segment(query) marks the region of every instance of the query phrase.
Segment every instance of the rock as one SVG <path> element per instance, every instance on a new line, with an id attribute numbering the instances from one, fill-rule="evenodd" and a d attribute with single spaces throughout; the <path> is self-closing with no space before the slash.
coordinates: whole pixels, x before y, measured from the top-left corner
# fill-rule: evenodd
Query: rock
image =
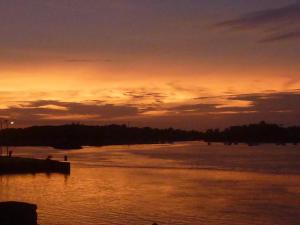
<path id="1" fill-rule="evenodd" d="M 37 225 L 37 214 L 36 209 L 37 211 L 37 206 L 33 204 L 26 203 L 20 202 L 0 202 L 0 224 L 3 225 Z"/>

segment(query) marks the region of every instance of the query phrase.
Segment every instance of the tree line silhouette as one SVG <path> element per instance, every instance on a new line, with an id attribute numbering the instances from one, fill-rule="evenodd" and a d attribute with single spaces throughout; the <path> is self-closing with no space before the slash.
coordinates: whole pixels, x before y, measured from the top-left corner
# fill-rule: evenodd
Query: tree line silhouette
<path id="1" fill-rule="evenodd" d="M 166 129 L 159 129 L 147 127 L 142 128 L 134 127 L 130 127 L 123 125 L 90 126 L 78 124 L 73 124 L 58 126 L 36 126 L 25 128 L 16 128 L 4 129 L 0 131 L 0 145 L 15 146 L 51 146 L 56 148 L 69 149 L 81 148 L 81 146 L 102 146 L 107 145 L 130 144 L 170 143 L 180 141 L 194 141 L 219 142 L 223 142 L 227 144 L 248 143 L 249 145 L 253 145 L 261 143 L 274 143 L 279 144 L 292 143 L 296 144 L 300 142 L 300 127 L 296 126 L 289 127 L 285 127 L 275 124 L 271 124 L 264 122 L 240 126 L 232 126 L 223 130 L 217 129 L 210 129 L 204 132 L 196 131 L 188 131 L 170 128 Z"/>
<path id="2" fill-rule="evenodd" d="M 185 141 L 200 140 L 200 133 L 195 131 L 185 131 L 171 128 L 167 129 L 158 129 L 147 127 L 142 128 L 132 127 L 128 127 L 124 125 L 90 126 L 77 124 L 69 124 L 71 125 L 53 126 L 37 126 L 25 128 L 7 129 L 0 131 L 0 145 L 19 146 L 51 146 L 57 148 L 70 149 L 79 148 L 82 146 L 101 146 L 106 145 L 129 144 L 161 143 L 166 143 L 178 141 Z"/>
<path id="3" fill-rule="evenodd" d="M 269 123 L 263 121 L 257 124 L 253 124 L 238 126 L 232 126 L 221 131 L 218 129 L 211 129 L 207 130 L 204 134 L 203 139 L 208 142 L 223 142 L 228 144 L 239 143 L 248 143 L 249 145 L 253 145 L 263 143 L 270 143 L 281 144 L 292 143 L 296 144 L 300 142 L 300 127 L 298 126 L 284 127 L 280 125 Z"/>

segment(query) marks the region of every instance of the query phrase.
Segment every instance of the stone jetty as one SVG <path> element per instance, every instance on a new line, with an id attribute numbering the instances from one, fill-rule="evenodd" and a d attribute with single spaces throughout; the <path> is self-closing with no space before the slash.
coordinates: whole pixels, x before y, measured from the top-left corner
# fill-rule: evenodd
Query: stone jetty
<path id="1" fill-rule="evenodd" d="M 3 174 L 10 174 L 31 173 L 57 173 L 70 174 L 70 164 L 69 162 L 65 162 L 57 161 L 49 159 L 44 159 L 46 160 L 40 159 L 25 158 L 17 157 L 0 157 L 0 175 Z"/>

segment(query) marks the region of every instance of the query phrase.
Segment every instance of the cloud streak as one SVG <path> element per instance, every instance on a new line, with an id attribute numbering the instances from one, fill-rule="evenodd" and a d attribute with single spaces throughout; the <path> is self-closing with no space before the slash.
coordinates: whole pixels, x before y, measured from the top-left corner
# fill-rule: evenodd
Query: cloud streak
<path id="1" fill-rule="evenodd" d="M 142 124 L 148 121 L 154 126 L 164 127 L 177 126 L 187 128 L 201 128 L 203 123 L 209 123 L 213 120 L 218 119 L 218 123 L 222 128 L 222 123 L 229 125 L 243 121 L 250 122 L 257 122 L 261 120 L 265 120 L 273 122 L 288 123 L 292 120 L 294 124 L 300 123 L 299 117 L 300 109 L 300 91 L 296 90 L 289 92 L 270 92 L 246 94 L 228 95 L 194 99 L 188 104 L 177 103 L 172 106 L 164 103 L 158 104 L 149 103 L 149 104 L 140 103 L 134 104 L 110 104 L 100 101 L 78 102 L 69 102 L 53 100 L 41 100 L 22 102 L 0 109 L 0 118 L 8 118 L 16 120 L 18 125 L 25 126 L 36 124 L 53 124 L 80 121 L 87 123 L 111 122 L 126 123 L 133 120 L 136 124 L 151 125 L 149 124 Z M 132 96 L 138 98 L 162 96 L 157 93 L 145 93 L 140 96 Z M 185 123 L 182 120 L 190 121 Z"/>
<path id="2" fill-rule="evenodd" d="M 300 113 L 300 92 L 295 91 L 293 92 L 262 93 L 244 94 L 238 95 L 220 96 L 211 98 L 212 103 L 201 103 L 182 105 L 171 108 L 169 108 L 170 111 L 174 111 L 181 114 L 188 113 L 201 113 L 208 114 L 206 113 L 216 114 L 220 113 L 221 114 L 232 113 L 236 114 L 241 113 L 254 113 L 258 114 L 263 113 L 263 114 L 267 113 L 271 115 L 270 113 Z M 244 102 L 250 104 L 243 104 L 240 106 L 229 106 L 233 102 Z M 223 100 L 227 100 L 231 103 L 223 104 L 225 103 L 213 103 L 216 99 Z M 200 101 L 204 98 L 199 98 Z"/>
<path id="3" fill-rule="evenodd" d="M 89 63 L 102 62 L 109 63 L 113 61 L 110 59 L 100 59 L 102 60 L 96 59 L 89 59 L 79 58 L 75 58 L 73 59 L 66 59 L 65 62 L 70 63 Z"/>
<path id="4" fill-rule="evenodd" d="M 240 16 L 240 17 L 229 20 L 227 20 L 217 24 L 217 27 L 223 27 L 238 31 L 244 31 L 255 30 L 263 32 L 266 36 L 259 41 L 264 43 L 269 42 L 281 41 L 300 38 L 300 3 L 295 3 L 290 5 L 279 8 L 268 9 L 266 10 L 254 12 Z"/>
<path id="5" fill-rule="evenodd" d="M 138 110 L 136 107 L 128 105 L 99 104 L 71 102 L 64 102 L 52 100 L 43 100 L 39 101 L 25 102 L 16 106 L 12 106 L 5 109 L 0 109 L 0 117 L 6 118 L 5 117 L 9 116 L 17 120 L 29 121 L 36 120 L 42 121 L 56 118 L 60 118 L 64 119 L 69 118 L 72 122 L 72 119 L 79 118 L 86 119 L 93 118 L 96 120 L 106 119 L 119 118 L 130 116 L 134 116 L 138 114 Z"/>
<path id="6" fill-rule="evenodd" d="M 281 34 L 277 34 L 273 35 L 261 40 L 260 42 L 262 43 L 271 42 L 280 41 L 290 39 L 296 39 L 300 38 L 300 30 L 295 31 Z"/>

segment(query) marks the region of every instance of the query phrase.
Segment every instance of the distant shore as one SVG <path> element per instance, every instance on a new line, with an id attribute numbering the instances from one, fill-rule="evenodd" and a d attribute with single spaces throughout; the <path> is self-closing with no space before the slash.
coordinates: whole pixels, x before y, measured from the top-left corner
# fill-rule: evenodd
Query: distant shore
<path id="1" fill-rule="evenodd" d="M 259 123 L 239 126 L 233 126 L 223 130 L 217 129 L 210 129 L 204 132 L 198 131 L 188 131 L 170 128 L 166 129 L 159 129 L 147 127 L 142 128 L 134 127 L 128 127 L 124 125 L 90 126 L 78 124 L 74 124 L 58 126 L 37 126 L 25 128 L 9 129 L 0 130 L 0 145 L 5 146 L 48 146 L 60 149 L 79 149 L 83 146 L 96 146 L 119 145 L 146 144 L 169 143 L 184 141 L 204 141 L 208 143 L 219 142 L 229 145 L 241 143 L 245 143 L 252 146 L 264 143 L 273 143 L 279 145 L 283 145 L 289 143 L 296 144 L 300 143 L 300 127 L 295 126 L 291 127 L 285 127 L 275 124 L 271 124 L 264 122 Z"/>
<path id="2" fill-rule="evenodd" d="M 206 131 L 203 135 L 203 140 L 209 143 L 220 142 L 229 145 L 244 143 L 250 146 L 269 143 L 270 144 L 282 145 L 289 144 L 294 144 L 296 145 L 300 143 L 300 127 L 295 126 L 289 127 L 285 127 L 275 124 L 270 124 L 263 121 L 257 124 L 253 124 L 238 126 L 234 126 L 227 128 L 223 130 L 215 129 L 210 129 Z"/>
<path id="3" fill-rule="evenodd" d="M 146 127 L 145 128 L 129 127 L 122 125 L 94 126 L 90 126 L 75 124 L 69 124 L 71 125 L 53 126 L 38 126 L 25 128 L 7 129 L 0 131 L 0 145 L 7 146 L 48 146 L 60 149 L 79 149 L 83 146 L 96 146 L 142 144 L 169 143 L 180 141 L 193 141 L 201 139 L 200 134 L 202 133 L 195 131 L 187 131 L 169 128 L 170 129 L 158 129 Z"/>

